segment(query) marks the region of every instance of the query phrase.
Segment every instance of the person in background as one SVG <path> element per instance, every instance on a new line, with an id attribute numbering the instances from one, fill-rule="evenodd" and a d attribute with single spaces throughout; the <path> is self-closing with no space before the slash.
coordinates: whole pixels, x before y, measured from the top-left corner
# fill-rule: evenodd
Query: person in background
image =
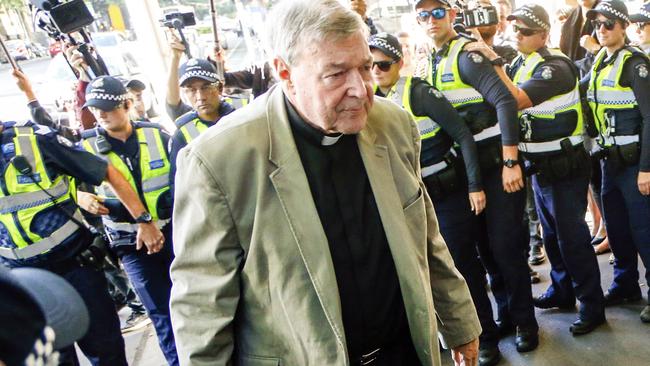
<path id="1" fill-rule="evenodd" d="M 635 23 L 636 28 L 636 32 L 639 38 L 639 47 L 648 55 L 650 55 L 650 2 L 646 2 L 638 11 L 637 13 L 630 15 L 630 21 Z"/>
<path id="2" fill-rule="evenodd" d="M 601 193 L 604 219 L 607 225 L 610 246 L 615 257 L 613 281 L 605 295 L 606 307 L 642 299 L 639 281 L 638 260 L 639 256 L 645 267 L 646 287 L 650 282 L 650 196 L 650 61 L 640 49 L 626 45 L 626 29 L 630 22 L 625 4 L 619 0 L 600 1 L 587 15 L 597 32 L 598 40 L 603 46 L 596 56 L 590 74 L 582 80 L 581 85 L 586 92 L 587 100 L 592 111 L 598 132 L 597 142 L 602 151 L 598 155 L 608 157 L 601 161 L 603 181 Z M 650 296 L 640 314 L 642 322 L 650 322 Z"/>
<path id="3" fill-rule="evenodd" d="M 350 8 L 361 16 L 365 24 L 367 25 L 370 35 L 376 35 L 379 31 L 375 23 L 372 18 L 368 17 L 366 13 L 367 9 L 367 4 L 366 0 L 350 0 Z"/>
<path id="4" fill-rule="evenodd" d="M 597 4 L 599 0 L 579 0 L 579 6 L 575 7 L 567 16 L 565 21 L 562 26 L 559 47 L 562 52 L 575 62 L 581 73 L 581 77 L 588 73 L 592 63 L 595 54 L 599 51 L 601 47 L 595 36 L 595 30 L 592 25 L 588 20 L 585 14 Z"/>

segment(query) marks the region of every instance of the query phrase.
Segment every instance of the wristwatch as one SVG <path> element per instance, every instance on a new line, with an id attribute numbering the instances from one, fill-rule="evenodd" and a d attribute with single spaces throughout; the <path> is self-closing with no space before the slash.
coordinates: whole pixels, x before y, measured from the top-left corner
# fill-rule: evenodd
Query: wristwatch
<path id="1" fill-rule="evenodd" d="M 135 219 L 135 222 L 139 224 L 146 223 L 151 223 L 153 220 L 151 214 L 146 211 L 145 210 L 140 216 Z"/>
<path id="2" fill-rule="evenodd" d="M 503 161 L 503 165 L 508 168 L 512 168 L 518 164 L 520 162 L 516 159 L 507 159 Z"/>
<path id="3" fill-rule="evenodd" d="M 506 62 L 506 61 L 504 58 L 499 56 L 499 57 L 496 58 L 490 61 L 491 64 L 495 66 L 504 66 Z"/>

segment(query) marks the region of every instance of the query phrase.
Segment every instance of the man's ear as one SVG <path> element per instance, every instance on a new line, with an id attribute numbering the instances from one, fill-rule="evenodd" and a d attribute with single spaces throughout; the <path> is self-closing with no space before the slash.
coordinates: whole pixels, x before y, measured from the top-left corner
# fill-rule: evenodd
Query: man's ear
<path id="1" fill-rule="evenodd" d="M 123 105 L 124 109 L 129 110 L 133 104 L 133 101 L 131 99 L 127 99 L 125 100 Z"/>
<path id="2" fill-rule="evenodd" d="M 289 65 L 282 59 L 278 57 L 276 57 L 273 61 L 273 65 L 276 73 L 280 81 L 283 81 L 290 82 L 290 77 L 291 75 Z"/>

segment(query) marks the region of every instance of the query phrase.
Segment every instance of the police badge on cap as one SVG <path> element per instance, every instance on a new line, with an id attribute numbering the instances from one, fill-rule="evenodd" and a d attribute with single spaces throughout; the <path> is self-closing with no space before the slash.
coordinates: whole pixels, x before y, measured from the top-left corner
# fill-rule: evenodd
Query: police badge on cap
<path id="1" fill-rule="evenodd" d="M 121 103 L 128 99 L 127 91 L 122 82 L 117 78 L 109 76 L 102 76 L 93 80 L 88 86 L 86 90 L 86 102 L 82 108 L 94 107 L 104 111 L 109 111 L 114 109 Z"/>

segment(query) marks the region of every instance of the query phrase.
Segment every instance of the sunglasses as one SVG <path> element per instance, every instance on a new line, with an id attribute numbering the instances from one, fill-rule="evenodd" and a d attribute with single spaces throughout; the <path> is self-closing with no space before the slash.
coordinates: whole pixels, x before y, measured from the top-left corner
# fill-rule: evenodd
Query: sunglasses
<path id="1" fill-rule="evenodd" d="M 611 19 L 607 19 L 606 21 L 592 20 L 591 22 L 594 28 L 599 30 L 601 26 L 604 26 L 606 30 L 613 30 L 616 24 L 616 21 Z"/>
<path id="2" fill-rule="evenodd" d="M 373 69 L 376 65 L 378 67 L 380 71 L 384 72 L 388 72 L 393 64 L 395 64 L 399 61 L 392 60 L 394 61 L 375 61 L 372 63 Z"/>
<path id="3" fill-rule="evenodd" d="M 512 26 L 515 33 L 519 33 L 524 36 L 527 37 L 531 36 L 537 33 L 541 32 L 541 30 L 537 29 L 533 29 L 529 28 L 521 27 L 516 24 Z"/>
<path id="4" fill-rule="evenodd" d="M 443 7 L 439 7 L 441 8 L 436 8 L 429 11 L 421 11 L 417 13 L 416 17 L 418 21 L 423 22 L 423 23 L 428 21 L 431 16 L 435 19 L 439 20 L 444 18 L 448 9 Z"/>
<path id="5" fill-rule="evenodd" d="M 645 26 L 646 26 L 650 23 L 636 23 L 638 29 L 642 31 L 644 30 Z"/>

